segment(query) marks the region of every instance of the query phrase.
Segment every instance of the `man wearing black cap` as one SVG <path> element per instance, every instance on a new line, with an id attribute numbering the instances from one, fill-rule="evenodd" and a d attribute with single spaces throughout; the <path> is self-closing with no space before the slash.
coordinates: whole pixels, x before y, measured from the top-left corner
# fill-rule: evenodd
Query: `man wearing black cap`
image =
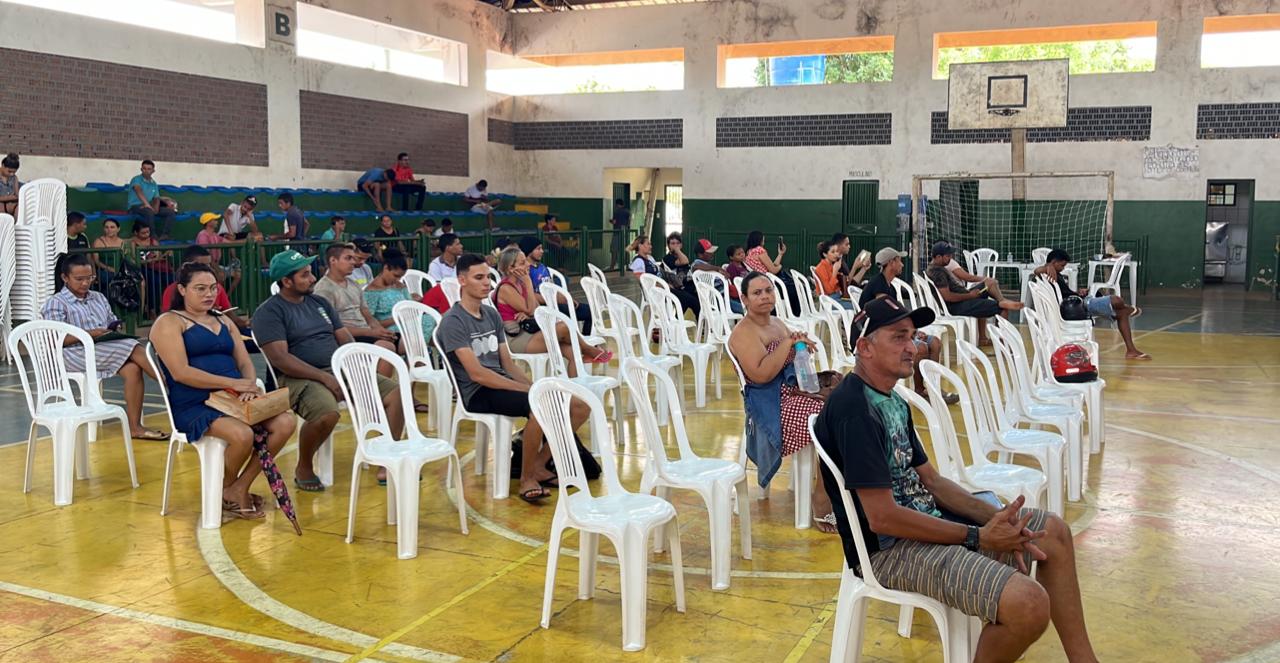
<path id="1" fill-rule="evenodd" d="M 904 259 L 908 253 L 889 247 L 884 247 L 875 254 L 875 262 L 880 266 L 880 272 L 871 278 L 864 286 L 858 307 L 864 308 L 873 300 L 885 298 L 896 299 L 895 292 L 891 283 L 900 276 L 904 268 Z M 923 379 L 919 371 L 919 362 L 927 359 L 938 361 L 941 355 L 942 341 L 938 336 L 917 331 L 915 335 L 916 349 L 916 367 L 914 381 L 916 393 L 927 400 L 928 395 L 924 387 Z M 944 400 L 949 406 L 958 402 L 958 395 L 944 392 Z"/>
<path id="2" fill-rule="evenodd" d="M 931 281 L 946 304 L 949 314 L 977 318 L 978 346 L 989 346 L 990 342 L 986 333 L 986 319 L 1001 313 L 1002 308 L 1021 308 L 1020 302 L 997 302 L 984 286 L 971 291 L 946 268 L 955 252 L 955 248 L 948 243 L 939 241 L 934 244 L 931 251 L 931 261 L 925 272 L 926 277 Z"/>
<path id="3" fill-rule="evenodd" d="M 973 660 L 1015 661 L 1042 634 L 1051 617 L 1070 661 L 1096 661 L 1086 630 L 1070 529 L 1059 517 L 1037 509 L 1024 509 L 1021 496 L 1002 509 L 974 496 L 958 484 L 940 475 L 930 463 L 915 432 L 908 404 L 893 392 L 895 384 L 912 373 L 914 331 L 934 321 L 934 312 L 922 307 L 911 312 L 890 297 L 872 300 L 859 315 L 861 336 L 856 341 L 857 366 L 829 397 L 813 428 L 816 439 L 842 476 L 853 503 L 875 579 L 887 588 L 926 594 L 986 622 Z M 822 481 L 830 497 L 849 567 L 858 575 L 863 575 L 848 513 L 830 466 L 821 462 Z M 1034 561 L 1039 561 L 1036 581 L 1024 575 Z"/>
<path id="4" fill-rule="evenodd" d="M 518 245 L 526 257 L 529 263 L 529 273 L 530 279 L 535 289 L 535 296 L 541 306 L 547 303 L 541 295 L 541 287 L 543 283 L 550 282 L 563 287 L 567 290 L 568 283 L 556 283 L 550 273 L 550 268 L 542 262 L 545 249 L 543 242 L 534 236 L 524 236 L 519 240 Z M 592 319 L 590 307 L 584 303 L 578 303 L 570 298 L 556 303 L 557 309 L 567 316 L 571 315 L 569 306 L 573 306 L 573 314 L 582 326 L 582 334 L 590 336 L 592 325 Z"/>

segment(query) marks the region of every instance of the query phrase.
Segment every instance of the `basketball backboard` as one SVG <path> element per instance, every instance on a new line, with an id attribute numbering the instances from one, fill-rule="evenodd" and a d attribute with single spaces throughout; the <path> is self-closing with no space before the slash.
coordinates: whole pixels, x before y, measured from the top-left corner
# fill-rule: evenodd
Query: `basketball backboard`
<path id="1" fill-rule="evenodd" d="M 1018 61 L 953 64 L 949 67 L 948 129 L 982 129 L 1060 127 L 1066 126 L 1069 88 L 1069 59 Z"/>

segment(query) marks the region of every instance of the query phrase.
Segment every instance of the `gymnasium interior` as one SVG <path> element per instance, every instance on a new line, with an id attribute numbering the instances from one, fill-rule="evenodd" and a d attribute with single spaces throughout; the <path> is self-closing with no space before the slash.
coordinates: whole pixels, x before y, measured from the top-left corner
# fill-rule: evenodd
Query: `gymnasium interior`
<path id="1" fill-rule="evenodd" d="M 840 533 L 820 528 L 813 493 L 832 477 L 814 436 L 786 456 L 767 487 L 749 438 L 744 392 L 752 391 L 729 345 L 735 325 L 781 322 L 788 333 L 808 334 L 818 369 L 862 375 L 859 293 L 886 247 L 901 263 L 899 302 L 929 309 L 942 354 L 930 363 L 958 377 L 937 392 L 903 376 L 916 438 L 938 473 L 1005 505 L 1022 495 L 1067 526 L 1084 622 L 1096 661 L 1261 663 L 1280 660 L 1280 5 L 1266 0 L 0 0 L 0 195 L 10 175 L 23 185 L 0 212 L 0 661 L 896 661 L 1095 660 L 1067 653 L 1058 613 L 1021 655 L 1002 657 L 995 623 L 852 571 Z M 558 283 L 594 326 L 581 343 L 599 345 L 599 364 L 516 357 L 534 380 L 534 413 L 558 414 L 551 396 L 587 402 L 593 418 L 577 431 L 586 455 L 605 468 L 570 494 L 568 472 L 530 501 L 506 455 L 521 444 L 526 418 L 466 416 L 447 353 L 406 343 L 394 353 L 416 443 L 441 451 L 420 467 L 415 498 L 411 468 L 382 483 L 347 404 L 316 458 L 316 491 L 296 481 L 297 433 L 274 456 L 280 478 L 250 488 L 264 502 L 252 518 L 219 510 L 220 448 L 177 439 L 170 404 L 154 378 L 143 378 L 140 424 L 160 439 L 122 429 L 126 409 L 139 401 L 121 377 L 67 376 L 39 363 L 30 337 L 63 284 L 61 264 L 76 253 L 92 265 L 120 335 L 144 345 L 189 246 L 209 247 L 221 286 L 239 316 L 279 296 L 274 257 L 297 250 L 321 279 L 334 241 L 354 240 L 375 276 L 398 241 L 411 273 L 426 274 L 443 250 L 437 233 L 447 220 L 467 253 L 495 257 L 540 244 Z M 928 269 L 940 250 L 1010 306 L 979 322 L 951 312 Z M 724 275 L 732 247 L 763 248 L 777 302 L 755 318 L 742 283 Z M 1050 248 L 1070 253 L 1061 288 L 1103 298 L 1116 314 L 1068 320 L 1052 281 L 1040 281 Z M 414 301 L 439 288 L 452 310 L 470 301 L 470 284 L 405 281 Z M 836 267 L 870 266 L 830 293 L 814 269 L 843 243 Z M 1076 347 L 1097 377 L 1083 384 L 1057 373 L 1058 348 Z M 690 461 L 732 478 L 662 482 L 664 463 Z M 675 232 L 687 283 L 653 278 Z M 1029 493 L 981 481 L 991 467 L 1039 477 Z M 1055 457 L 1001 446 L 1004 434 L 1053 437 Z M 70 406 L 39 402 L 38 384 L 75 384 Z M 160 207 L 136 196 L 140 163 L 152 163 Z M 254 217 L 260 230 L 221 244 L 226 219 Z M 612 520 L 638 499 L 667 523 Z M 547 450 L 574 449 L 566 427 L 545 423 Z M 265 354 L 250 355 L 258 380 L 274 374 Z M 143 212 L 157 216 L 152 240 L 139 244 Z M 88 393 L 106 414 L 79 424 Z M 134 288 L 109 287 L 140 265 Z"/>

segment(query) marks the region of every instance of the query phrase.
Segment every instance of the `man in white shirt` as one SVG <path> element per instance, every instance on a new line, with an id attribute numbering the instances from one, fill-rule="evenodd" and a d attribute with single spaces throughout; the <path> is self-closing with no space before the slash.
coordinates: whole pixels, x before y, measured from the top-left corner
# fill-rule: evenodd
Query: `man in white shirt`
<path id="1" fill-rule="evenodd" d="M 228 240 L 246 239 L 250 234 L 259 235 L 261 234 L 255 220 L 253 212 L 257 204 L 256 196 L 251 194 L 239 203 L 233 203 L 227 206 L 222 215 L 222 223 L 218 233 Z"/>
<path id="2" fill-rule="evenodd" d="M 493 228 L 493 216 L 492 212 L 501 204 L 501 200 L 490 200 L 487 193 L 487 181 L 482 179 L 472 186 L 467 189 L 463 194 L 464 202 L 468 203 L 472 212 L 483 213 L 487 215 L 488 225 L 491 231 Z"/>
<path id="3" fill-rule="evenodd" d="M 459 237 L 452 233 L 446 233 L 439 238 L 438 243 L 440 254 L 430 262 L 428 273 L 437 283 L 446 278 L 457 278 L 456 267 L 458 259 L 463 254 L 463 246 Z"/>

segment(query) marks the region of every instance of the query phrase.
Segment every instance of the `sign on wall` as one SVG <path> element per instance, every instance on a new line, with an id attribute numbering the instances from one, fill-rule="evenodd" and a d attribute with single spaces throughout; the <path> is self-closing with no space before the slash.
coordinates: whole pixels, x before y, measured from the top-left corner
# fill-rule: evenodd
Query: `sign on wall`
<path id="1" fill-rule="evenodd" d="M 1198 177 L 1200 170 L 1199 147 L 1182 148 L 1168 145 L 1166 146 L 1148 147 L 1144 148 L 1143 159 L 1143 177 L 1147 179 L 1165 179 L 1171 177 Z"/>
<path id="2" fill-rule="evenodd" d="M 296 44 L 297 23 L 296 18 L 296 7 L 292 5 L 288 6 L 282 6 L 268 3 L 266 7 L 266 35 L 268 40 L 284 44 L 292 45 Z"/>

